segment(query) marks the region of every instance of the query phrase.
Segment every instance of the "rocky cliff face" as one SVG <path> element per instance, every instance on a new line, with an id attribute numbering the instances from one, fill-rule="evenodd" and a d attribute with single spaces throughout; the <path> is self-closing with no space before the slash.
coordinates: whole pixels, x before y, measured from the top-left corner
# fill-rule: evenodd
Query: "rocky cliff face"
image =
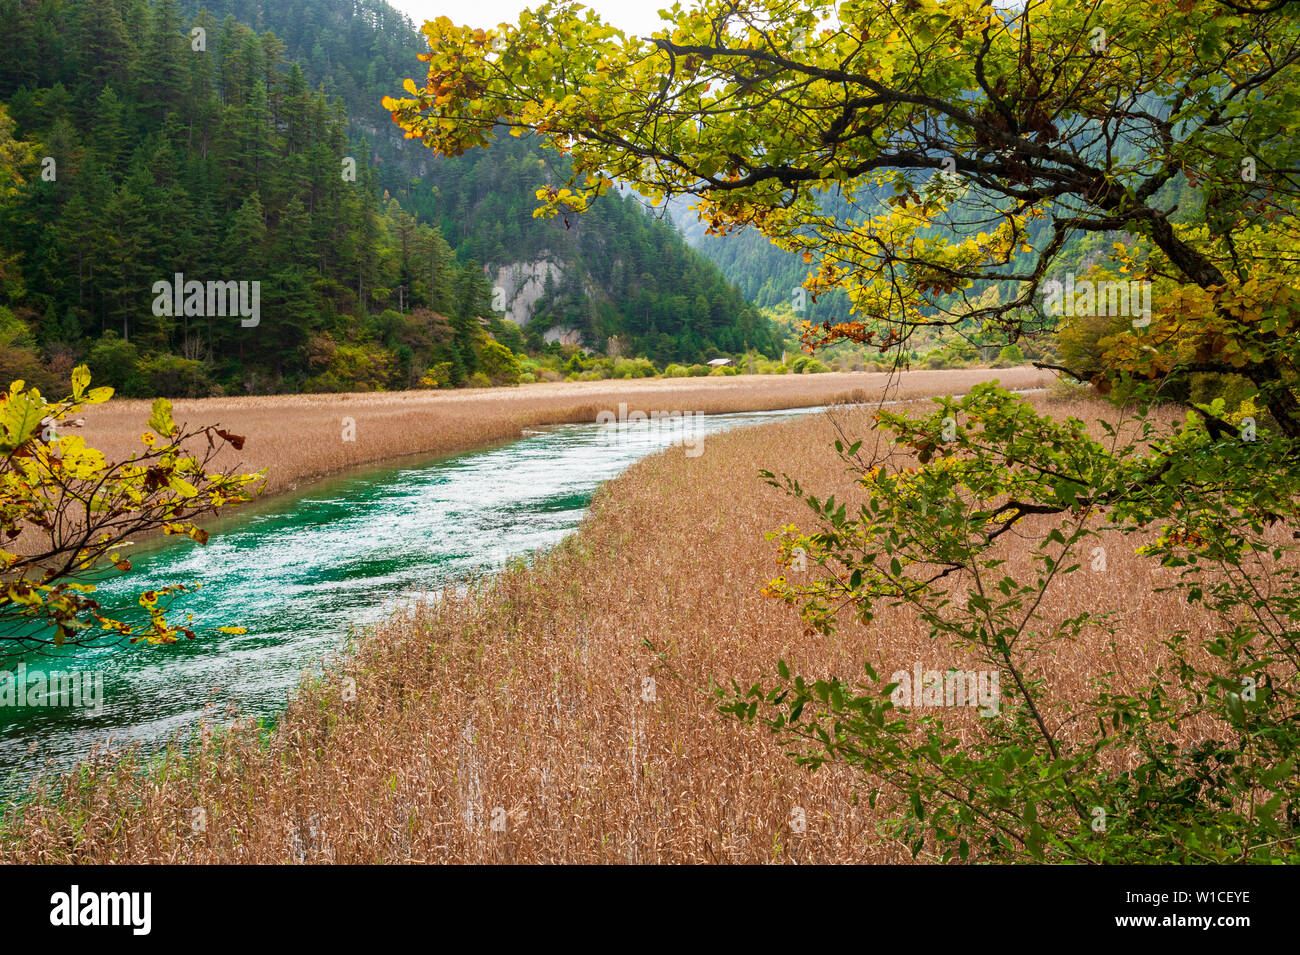
<path id="1" fill-rule="evenodd" d="M 558 284 L 564 275 L 564 267 L 549 258 L 530 262 L 518 262 L 498 267 L 494 276 L 490 268 L 484 269 L 494 286 L 493 299 L 494 308 L 505 313 L 505 317 L 521 327 L 526 326 L 533 316 L 536 304 L 544 293 L 548 278 Z"/>
<path id="2" fill-rule="evenodd" d="M 548 342 L 558 342 L 563 345 L 576 345 L 581 346 L 585 344 L 583 336 L 579 330 L 565 327 L 554 327 L 543 333 L 543 341 Z"/>

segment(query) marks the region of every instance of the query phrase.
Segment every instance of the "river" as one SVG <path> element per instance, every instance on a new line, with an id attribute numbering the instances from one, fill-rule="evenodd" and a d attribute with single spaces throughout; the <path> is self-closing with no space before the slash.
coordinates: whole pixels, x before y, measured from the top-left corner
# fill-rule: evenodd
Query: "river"
<path id="1" fill-rule="evenodd" d="M 596 488 L 646 455 L 673 444 L 683 445 L 672 453 L 708 453 L 707 435 L 819 410 L 799 409 L 608 425 L 568 425 L 531 433 L 509 444 L 451 458 L 368 471 L 319 483 L 305 492 L 249 506 L 219 524 L 206 547 L 185 539 L 165 538 L 134 550 L 132 571 L 101 582 L 97 595 L 108 613 L 139 618 L 138 593 L 172 583 L 197 583 L 203 586 L 173 606 L 173 622 L 189 611 L 203 629 L 241 625 L 247 634 L 206 636 L 172 645 L 83 651 L 75 658 L 27 657 L 27 672 L 83 672 L 103 677 L 100 707 L 0 706 L 0 791 L 15 795 L 38 773 L 66 770 L 97 748 L 139 744 L 149 749 L 191 731 L 203 717 L 220 722 L 232 705 L 241 714 L 275 719 L 303 673 L 343 646 L 349 634 L 379 620 L 403 602 L 501 568 L 506 561 L 553 545 L 579 525 Z M 3 667 L 18 670 L 12 658 Z"/>

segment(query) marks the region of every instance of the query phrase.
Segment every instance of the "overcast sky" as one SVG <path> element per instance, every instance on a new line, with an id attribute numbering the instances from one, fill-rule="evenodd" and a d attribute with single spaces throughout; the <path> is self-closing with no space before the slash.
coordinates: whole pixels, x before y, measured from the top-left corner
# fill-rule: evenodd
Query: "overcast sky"
<path id="1" fill-rule="evenodd" d="M 486 28 L 504 22 L 517 23 L 520 10 L 540 5 L 541 0 L 480 0 L 453 2 L 449 0 L 388 0 L 391 4 L 411 17 L 418 26 L 441 15 L 446 16 L 455 23 Z M 626 31 L 646 37 L 659 28 L 660 21 L 656 11 L 671 6 L 673 0 L 584 0 L 585 5 L 596 10 L 605 21 Z M 689 0 L 683 0 L 683 7 L 690 6 Z"/>

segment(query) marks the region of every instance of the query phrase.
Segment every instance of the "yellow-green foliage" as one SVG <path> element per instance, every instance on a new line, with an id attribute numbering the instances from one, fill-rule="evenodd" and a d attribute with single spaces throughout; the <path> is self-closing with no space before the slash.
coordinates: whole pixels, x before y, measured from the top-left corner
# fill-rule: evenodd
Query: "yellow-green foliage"
<path id="1" fill-rule="evenodd" d="M 332 347 L 325 372 L 308 379 L 304 385 L 304 390 L 320 392 L 378 391 L 387 390 L 392 386 L 395 370 L 394 357 L 390 352 L 376 345 L 337 344 Z"/>
<path id="2" fill-rule="evenodd" d="M 479 356 L 483 374 L 488 378 L 493 385 L 515 385 L 520 383 L 521 369 L 517 357 L 504 345 L 492 339 L 488 339 L 480 347 Z"/>
<path id="3" fill-rule="evenodd" d="M 241 449 L 244 438 L 210 426 L 185 431 L 174 422 L 169 401 L 157 399 L 140 440 L 143 450 L 125 461 L 113 462 L 78 436 L 61 433 L 80 424 L 74 416 L 86 407 L 107 402 L 114 392 L 108 387 L 89 388 L 91 375 L 84 365 L 72 371 L 72 396 L 53 403 L 18 379 L 0 397 L 0 528 L 8 549 L 0 550 L 0 567 L 4 572 L 0 593 L 0 618 L 20 626 L 2 636 L 26 649 L 71 644 L 98 645 L 106 639 L 168 643 L 196 635 L 191 627 L 169 623 L 165 611 L 170 598 L 188 589 L 181 583 L 142 592 L 139 602 L 149 620 L 141 624 L 105 617 L 91 595 L 96 587 L 84 577 L 107 560 L 125 572 L 131 565 L 121 554 L 133 536 L 155 530 L 186 535 L 203 544 L 208 536 L 192 519 L 245 500 L 260 476 L 208 470 L 214 456 L 225 443 Z M 202 448 L 199 456 L 186 447 Z"/>

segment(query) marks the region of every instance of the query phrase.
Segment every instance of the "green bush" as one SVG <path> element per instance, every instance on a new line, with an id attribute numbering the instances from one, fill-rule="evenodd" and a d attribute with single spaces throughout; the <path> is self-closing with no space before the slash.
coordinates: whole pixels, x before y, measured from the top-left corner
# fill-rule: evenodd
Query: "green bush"
<path id="1" fill-rule="evenodd" d="M 119 395 L 131 397 L 147 397 L 148 387 L 138 370 L 139 354 L 135 344 L 122 339 L 115 331 L 109 330 L 91 348 L 86 360 L 93 379 L 97 382 L 113 387 Z"/>
<path id="2" fill-rule="evenodd" d="M 1020 347 L 1014 342 L 1003 347 L 999 353 L 997 359 L 997 363 L 1009 366 L 1021 365 L 1025 363 L 1026 359 Z"/>
<path id="3" fill-rule="evenodd" d="M 1241 376 L 1204 373 L 1195 373 L 1190 376 L 1189 399 L 1193 404 L 1209 405 L 1217 398 L 1223 398 L 1226 407 L 1234 409 L 1240 406 L 1242 402 L 1258 395 L 1259 389 L 1248 379 Z"/>
<path id="4" fill-rule="evenodd" d="M 1102 357 L 1107 339 L 1127 329 L 1131 320 L 1120 317 L 1098 316 L 1076 316 L 1062 320 L 1057 330 L 1057 340 L 1061 364 L 1079 374 L 1085 380 L 1099 374 L 1104 365 Z"/>
<path id="5" fill-rule="evenodd" d="M 479 355 L 482 371 L 494 385 L 516 385 L 520 383 L 521 369 L 518 359 L 506 346 L 489 338 L 480 348 Z"/>
<path id="6" fill-rule="evenodd" d="M 208 396 L 212 391 L 212 386 L 202 362 L 162 352 L 140 360 L 137 365 L 137 370 L 149 397 L 178 397 L 195 398 Z"/>
<path id="7" fill-rule="evenodd" d="M 330 362 L 329 370 L 344 384 L 344 390 L 365 392 L 386 390 L 393 382 L 396 360 L 393 354 L 377 345 L 357 345 L 339 344 Z"/>
<path id="8" fill-rule="evenodd" d="M 65 382 L 58 382 L 41 361 L 29 328 L 7 308 L 0 306 L 0 387 L 8 388 L 10 383 L 21 380 L 45 394 L 55 394 Z"/>
<path id="9" fill-rule="evenodd" d="M 428 369 L 419 382 L 421 388 L 453 388 L 453 363 L 448 361 L 436 364 Z"/>
<path id="10" fill-rule="evenodd" d="M 654 377 L 656 373 L 654 366 L 651 362 L 643 358 L 633 359 L 619 358 L 614 361 L 613 370 L 613 377 L 621 379 L 642 378 Z"/>
<path id="11" fill-rule="evenodd" d="M 301 390 L 305 393 L 319 394 L 338 393 L 344 391 L 343 383 L 332 372 L 325 372 L 317 375 L 308 377 L 303 383 Z"/>
<path id="12" fill-rule="evenodd" d="M 829 367 L 819 360 L 809 355 L 800 354 L 789 362 L 789 368 L 792 373 L 805 374 L 825 373 L 830 371 Z"/>

